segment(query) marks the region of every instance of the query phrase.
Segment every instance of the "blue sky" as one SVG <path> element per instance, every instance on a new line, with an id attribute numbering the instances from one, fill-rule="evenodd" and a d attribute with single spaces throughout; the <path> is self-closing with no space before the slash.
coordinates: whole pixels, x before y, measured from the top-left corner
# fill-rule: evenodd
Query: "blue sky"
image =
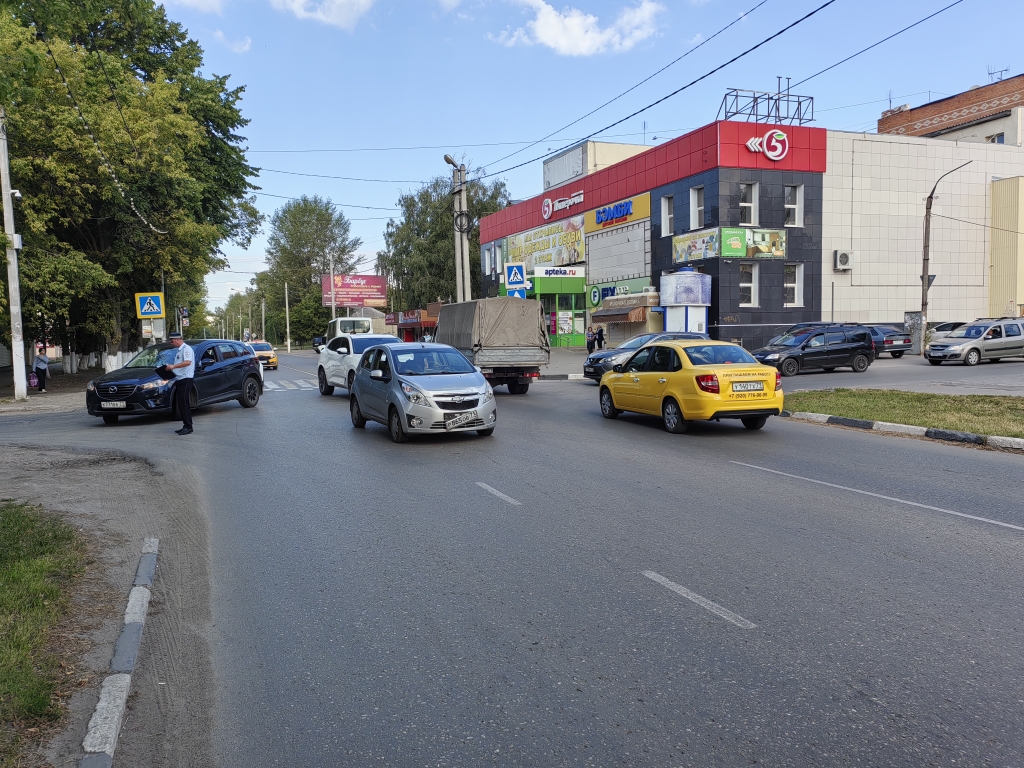
<path id="1" fill-rule="evenodd" d="M 399 194 L 446 170 L 445 152 L 495 172 L 570 143 L 642 107 L 717 66 L 820 5 L 825 0 L 769 0 L 725 32 L 636 90 L 561 134 L 505 160 L 501 158 L 567 124 L 658 70 L 757 5 L 760 0 L 571 0 L 567 3 L 521 0 L 167 0 L 168 13 L 204 46 L 207 73 L 230 74 L 232 85 L 246 85 L 242 113 L 252 121 L 246 130 L 251 163 L 261 167 L 259 206 L 268 216 L 288 197 L 319 193 L 340 204 L 363 242 L 369 272 L 389 214 Z M 887 103 L 916 105 L 990 81 L 986 70 L 1009 68 L 1008 76 L 1024 73 L 1024 49 L 1008 44 L 1008 31 L 1024 28 L 1024 4 L 1018 0 L 966 1 L 905 34 L 797 88 L 795 92 L 815 97 L 816 126 L 869 131 Z M 801 80 L 946 5 L 953 0 L 838 0 L 814 17 L 703 82 L 604 134 L 607 140 L 654 144 L 714 120 L 726 88 L 775 90 L 776 75 Z M 232 289 L 243 289 L 263 263 L 264 234 L 246 251 L 228 245 L 231 272 L 208 277 L 211 307 L 221 305 Z M 540 161 L 503 175 L 514 199 L 529 197 L 542 191 Z M 379 179 L 385 183 L 290 175 L 273 171 Z"/>

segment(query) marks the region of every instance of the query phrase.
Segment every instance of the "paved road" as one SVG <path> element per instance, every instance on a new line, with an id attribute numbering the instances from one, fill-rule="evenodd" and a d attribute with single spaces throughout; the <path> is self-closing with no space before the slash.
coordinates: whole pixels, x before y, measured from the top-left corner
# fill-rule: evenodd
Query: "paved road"
<path id="1" fill-rule="evenodd" d="M 112 429 L 83 414 L 7 416 L 0 440 L 128 449 L 160 463 L 173 458 L 193 465 L 211 527 L 214 665 L 218 689 L 214 741 L 221 766 L 475 766 L 1000 765 L 1019 765 L 1024 749 L 1024 506 L 1020 502 L 1024 463 L 1018 456 L 775 420 L 756 434 L 729 423 L 697 425 L 685 436 L 668 435 L 654 419 L 626 415 L 613 423 L 600 418 L 593 386 L 540 382 L 524 398 L 499 393 L 499 425 L 494 437 L 446 436 L 394 446 L 381 426 L 352 430 L 344 391 L 325 399 L 313 390 L 312 356 L 297 355 L 266 377 L 278 386 L 249 412 L 229 403 L 198 412 L 194 436 L 176 437 L 173 422 L 127 420 Z"/>

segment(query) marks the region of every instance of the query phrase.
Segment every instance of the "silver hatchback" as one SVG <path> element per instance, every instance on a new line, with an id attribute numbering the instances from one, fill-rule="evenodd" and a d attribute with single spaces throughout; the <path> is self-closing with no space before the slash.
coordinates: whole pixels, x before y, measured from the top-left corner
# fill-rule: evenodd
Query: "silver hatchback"
<path id="1" fill-rule="evenodd" d="M 360 429 L 370 420 L 386 425 L 394 442 L 404 443 L 411 434 L 475 431 L 482 436 L 491 436 L 496 424 L 496 406 L 493 390 L 484 377 L 462 353 L 447 345 L 431 343 L 392 343 L 373 346 L 365 351 L 357 367 L 350 394 L 350 410 L 353 426 Z"/>

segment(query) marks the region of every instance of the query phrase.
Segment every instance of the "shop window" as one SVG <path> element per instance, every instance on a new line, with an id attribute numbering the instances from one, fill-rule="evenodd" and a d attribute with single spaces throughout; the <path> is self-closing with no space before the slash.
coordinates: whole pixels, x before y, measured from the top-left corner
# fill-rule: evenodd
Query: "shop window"
<path id="1" fill-rule="evenodd" d="M 740 183 L 740 225 L 756 226 L 759 224 L 758 187 L 758 183 Z"/>
<path id="2" fill-rule="evenodd" d="M 787 185 L 785 188 L 785 226 L 790 227 L 796 227 L 803 226 L 804 219 L 803 210 L 804 185 Z"/>
<path id="3" fill-rule="evenodd" d="M 753 263 L 749 264 L 740 264 L 739 293 L 739 302 L 740 306 L 758 306 L 759 296 L 758 286 L 759 268 L 760 264 Z"/>
<path id="4" fill-rule="evenodd" d="M 661 199 L 661 237 L 673 236 L 674 232 L 674 200 L 673 196 L 663 196 Z"/>
<path id="5" fill-rule="evenodd" d="M 705 217 L 704 213 L 705 207 L 705 191 L 704 187 L 696 187 L 690 189 L 690 229 L 694 230 L 702 228 L 705 223 Z"/>
<path id="6" fill-rule="evenodd" d="M 784 307 L 804 307 L 803 289 L 804 264 L 800 264 L 786 264 L 784 272 Z"/>

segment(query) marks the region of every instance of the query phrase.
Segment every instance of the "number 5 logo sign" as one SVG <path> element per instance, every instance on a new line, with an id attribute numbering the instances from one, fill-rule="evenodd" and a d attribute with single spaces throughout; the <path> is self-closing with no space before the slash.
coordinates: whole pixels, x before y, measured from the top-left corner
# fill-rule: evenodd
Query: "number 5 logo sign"
<path id="1" fill-rule="evenodd" d="M 762 152 L 769 160 L 776 161 L 783 159 L 787 155 L 789 147 L 789 142 L 787 134 L 781 130 L 773 129 L 767 132 L 763 138 L 754 137 L 746 142 L 747 148 L 752 152 Z"/>

